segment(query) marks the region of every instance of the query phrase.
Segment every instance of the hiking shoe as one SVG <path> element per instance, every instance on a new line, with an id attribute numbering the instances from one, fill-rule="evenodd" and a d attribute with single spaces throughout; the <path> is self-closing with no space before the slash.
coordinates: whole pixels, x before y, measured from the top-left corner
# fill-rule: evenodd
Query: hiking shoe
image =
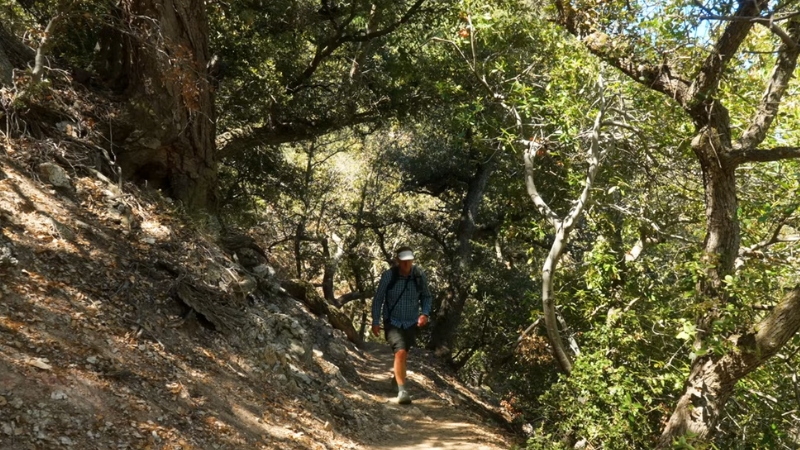
<path id="1" fill-rule="evenodd" d="M 409 404 L 412 402 L 411 398 L 409 394 L 406 390 L 403 390 L 398 392 L 397 400 L 399 404 Z"/>

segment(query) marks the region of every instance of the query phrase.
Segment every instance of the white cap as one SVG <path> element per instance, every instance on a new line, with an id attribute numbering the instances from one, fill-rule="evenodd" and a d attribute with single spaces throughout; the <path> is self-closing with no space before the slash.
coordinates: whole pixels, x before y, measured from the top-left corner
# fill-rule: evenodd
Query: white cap
<path id="1" fill-rule="evenodd" d="M 403 261 L 410 260 L 414 260 L 414 255 L 412 251 L 410 250 L 406 250 L 399 252 L 397 255 L 398 260 Z"/>

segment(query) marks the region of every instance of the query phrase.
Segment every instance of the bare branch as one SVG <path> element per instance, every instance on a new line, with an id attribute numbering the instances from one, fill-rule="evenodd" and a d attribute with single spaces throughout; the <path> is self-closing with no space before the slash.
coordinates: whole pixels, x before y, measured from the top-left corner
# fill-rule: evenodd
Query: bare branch
<path id="1" fill-rule="evenodd" d="M 516 342 L 515 347 L 516 349 L 522 343 L 526 335 L 537 327 L 542 323 L 544 319 L 543 317 L 539 317 L 530 325 L 524 330 L 520 334 Z"/>
<path id="2" fill-rule="evenodd" d="M 760 22 L 763 25 L 767 26 L 770 30 L 780 38 L 784 45 L 793 50 L 798 50 L 798 43 L 796 38 L 793 38 L 788 34 L 781 28 L 775 24 L 771 22 L 767 25 Z"/>
<path id="3" fill-rule="evenodd" d="M 772 245 L 779 243 L 795 242 L 800 241 L 800 236 L 794 235 L 781 237 L 781 231 L 800 206 L 800 203 L 792 208 L 786 209 L 776 222 L 774 230 L 766 237 L 759 242 L 749 247 L 744 247 L 740 248 L 738 257 L 735 262 L 735 267 L 738 268 L 744 266 L 744 258 L 748 256 L 752 256 Z M 795 191 L 792 196 L 797 195 Z"/>
<path id="4" fill-rule="evenodd" d="M 457 43 L 451 40 L 435 37 L 431 38 L 435 42 L 440 42 L 450 44 L 458 52 L 461 57 L 468 65 L 470 71 L 477 75 L 477 71 L 471 61 L 464 53 L 460 48 Z"/>
<path id="5" fill-rule="evenodd" d="M 734 150 L 748 150 L 753 149 L 763 141 L 772 123 L 778 112 L 782 97 L 786 91 L 797 64 L 797 59 L 800 52 L 800 46 L 796 45 L 790 46 L 785 44 L 780 46 L 775 64 L 769 82 L 760 102 L 758 109 L 748 128 L 734 145 Z M 794 20 L 789 25 L 789 32 L 793 42 L 800 38 L 800 20 Z"/>
<path id="6" fill-rule="evenodd" d="M 689 91 L 689 99 L 698 104 L 703 104 L 717 88 L 720 77 L 727 64 L 734 56 L 754 24 L 750 21 L 732 21 L 727 26 L 701 67 Z M 751 0 L 740 1 L 734 17 L 749 17 L 758 16 L 767 6 L 767 1 Z"/>
<path id="7" fill-rule="evenodd" d="M 380 116 L 380 111 L 367 111 L 347 117 L 337 117 L 321 120 L 317 122 L 304 123 L 300 121 L 278 124 L 271 124 L 260 126 L 247 126 L 227 131 L 218 135 L 216 141 L 219 158 L 233 157 L 257 147 L 282 144 L 307 140 L 323 135 L 333 130 L 376 121 Z"/>
<path id="8" fill-rule="evenodd" d="M 580 349 L 576 339 L 574 333 L 568 333 L 567 339 L 569 343 L 570 349 L 575 355 L 580 355 Z M 557 310 L 556 316 L 560 325 L 565 332 L 569 330 L 569 328 L 562 314 Z"/>
<path id="9" fill-rule="evenodd" d="M 567 232 L 572 228 L 575 221 L 580 215 L 590 200 L 590 194 L 591 190 L 594 186 L 594 180 L 600 165 L 602 154 L 603 153 L 600 147 L 600 133 L 603 123 L 603 119 L 606 113 L 607 105 L 604 90 L 603 82 L 601 77 L 600 84 L 601 89 L 600 100 L 601 105 L 596 117 L 590 136 L 590 145 L 587 160 L 589 164 L 585 180 L 585 186 L 579 197 L 563 222 L 563 225 Z"/>
<path id="10" fill-rule="evenodd" d="M 533 159 L 542 144 L 535 140 L 527 141 L 528 148 L 523 152 L 525 164 L 525 179 L 528 192 L 537 208 L 544 214 L 555 228 L 555 236 L 549 252 L 542 266 L 542 293 L 543 315 L 554 358 L 565 373 L 569 374 L 572 369 L 572 362 L 564 346 L 558 326 L 560 322 L 565 331 L 567 325 L 557 313 L 553 287 L 555 274 L 559 261 L 564 251 L 574 224 L 588 203 L 596 174 L 602 161 L 602 150 L 600 146 L 600 135 L 608 105 L 605 95 L 604 81 L 601 75 L 598 81 L 600 95 L 598 101 L 600 106 L 590 133 L 590 142 L 587 158 L 589 164 L 583 190 L 564 220 L 560 220 L 553 210 L 548 207 L 538 192 L 534 180 Z M 574 353 L 578 354 L 580 350 L 573 336 L 567 336 L 570 346 Z"/>
<path id="11" fill-rule="evenodd" d="M 535 205 L 553 226 L 559 228 L 561 221 L 557 214 L 546 203 L 539 193 L 535 183 L 534 174 L 533 160 L 537 151 L 538 151 L 542 144 L 535 140 L 526 141 L 528 147 L 523 153 L 525 169 L 525 181 L 528 194 L 531 198 Z"/>
<path id="12" fill-rule="evenodd" d="M 374 292 L 363 292 L 355 291 L 343 295 L 335 299 L 335 305 L 340 308 L 351 301 L 371 298 L 374 294 Z"/>
<path id="13" fill-rule="evenodd" d="M 317 47 L 314 57 L 302 74 L 301 74 L 289 84 L 287 89 L 290 93 L 295 91 L 312 77 L 322 62 L 336 50 L 344 44 L 350 42 L 365 42 L 385 36 L 394 31 L 402 25 L 408 22 L 420 9 L 425 0 L 417 0 L 403 15 L 400 19 L 383 29 L 364 33 L 363 31 L 357 34 L 343 34 L 343 26 L 339 27 L 336 34 L 321 46 Z M 350 16 L 350 20 L 354 19 L 354 13 Z"/>
<path id="14" fill-rule="evenodd" d="M 780 15 L 780 16 L 773 14 L 767 17 L 760 16 L 752 17 L 721 16 L 712 14 L 698 17 L 702 20 L 735 21 L 747 21 L 760 24 L 769 29 L 780 38 L 783 43 L 790 48 L 794 48 L 798 46 L 797 38 L 793 38 L 777 25 L 776 22 L 786 20 L 800 15 L 800 12 L 795 12 L 790 14 Z"/>
<path id="15" fill-rule="evenodd" d="M 34 68 L 31 73 L 31 79 L 33 84 L 36 84 L 40 82 L 42 78 L 42 73 L 44 69 L 45 53 L 48 49 L 52 40 L 53 29 L 56 24 L 68 16 L 68 13 L 59 13 L 52 18 L 48 23 L 42 35 L 42 38 L 36 51 Z"/>
<path id="16" fill-rule="evenodd" d="M 775 230 L 775 232 L 771 238 L 763 240 L 758 243 L 746 248 L 741 249 L 739 253 L 742 256 L 749 256 L 757 254 L 762 250 L 774 244 L 781 243 L 787 243 L 800 242 L 800 235 L 794 235 L 782 237 L 779 237 L 780 227 Z M 737 265 L 739 262 L 741 258 L 737 260 Z"/>
<path id="17" fill-rule="evenodd" d="M 663 230 L 661 225 L 652 220 L 632 211 L 614 204 L 606 204 L 605 206 L 619 211 L 628 216 L 633 217 L 646 223 L 658 234 L 662 236 L 683 242 L 694 245 L 700 244 L 700 243 L 679 235 L 668 233 Z"/>
<path id="18" fill-rule="evenodd" d="M 658 64 L 631 56 L 629 52 L 619 52 L 618 43 L 606 35 L 597 31 L 588 35 L 583 32 L 570 0 L 556 0 L 555 4 L 559 13 L 557 22 L 570 33 L 582 41 L 589 51 L 612 65 L 624 73 L 633 80 L 647 87 L 662 93 L 676 100 L 682 105 L 687 105 L 689 83 L 674 73 L 673 68 L 666 64 Z"/>
<path id="19" fill-rule="evenodd" d="M 769 149 L 764 149 L 742 150 L 734 151 L 721 155 L 728 159 L 729 163 L 737 165 L 748 162 L 768 162 L 786 159 L 791 159 L 800 158 L 800 147 L 776 147 Z"/>

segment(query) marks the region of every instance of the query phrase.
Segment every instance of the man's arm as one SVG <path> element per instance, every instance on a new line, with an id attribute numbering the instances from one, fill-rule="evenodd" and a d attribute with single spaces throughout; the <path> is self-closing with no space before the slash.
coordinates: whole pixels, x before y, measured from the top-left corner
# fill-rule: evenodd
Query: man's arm
<path id="1" fill-rule="evenodd" d="M 428 324 L 431 307 L 432 299 L 429 289 L 427 279 L 424 273 L 420 269 L 419 273 L 422 289 L 419 296 L 419 302 L 422 312 L 418 318 L 417 325 L 419 327 L 424 327 Z"/>

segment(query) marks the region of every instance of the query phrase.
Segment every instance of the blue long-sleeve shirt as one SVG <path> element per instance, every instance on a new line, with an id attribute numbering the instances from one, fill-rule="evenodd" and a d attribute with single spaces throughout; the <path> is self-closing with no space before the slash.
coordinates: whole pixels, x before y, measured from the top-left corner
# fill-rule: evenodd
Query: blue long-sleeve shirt
<path id="1" fill-rule="evenodd" d="M 417 323 L 420 313 L 430 316 L 432 298 L 428 286 L 427 278 L 422 270 L 414 266 L 409 276 L 403 276 L 398 272 L 396 281 L 391 290 L 387 293 L 388 286 L 392 277 L 392 269 L 384 271 L 372 302 L 372 325 L 380 325 L 382 318 L 386 318 L 391 309 L 390 321 L 393 326 L 408 329 Z M 414 276 L 420 277 L 420 283 L 421 289 L 418 291 Z"/>

